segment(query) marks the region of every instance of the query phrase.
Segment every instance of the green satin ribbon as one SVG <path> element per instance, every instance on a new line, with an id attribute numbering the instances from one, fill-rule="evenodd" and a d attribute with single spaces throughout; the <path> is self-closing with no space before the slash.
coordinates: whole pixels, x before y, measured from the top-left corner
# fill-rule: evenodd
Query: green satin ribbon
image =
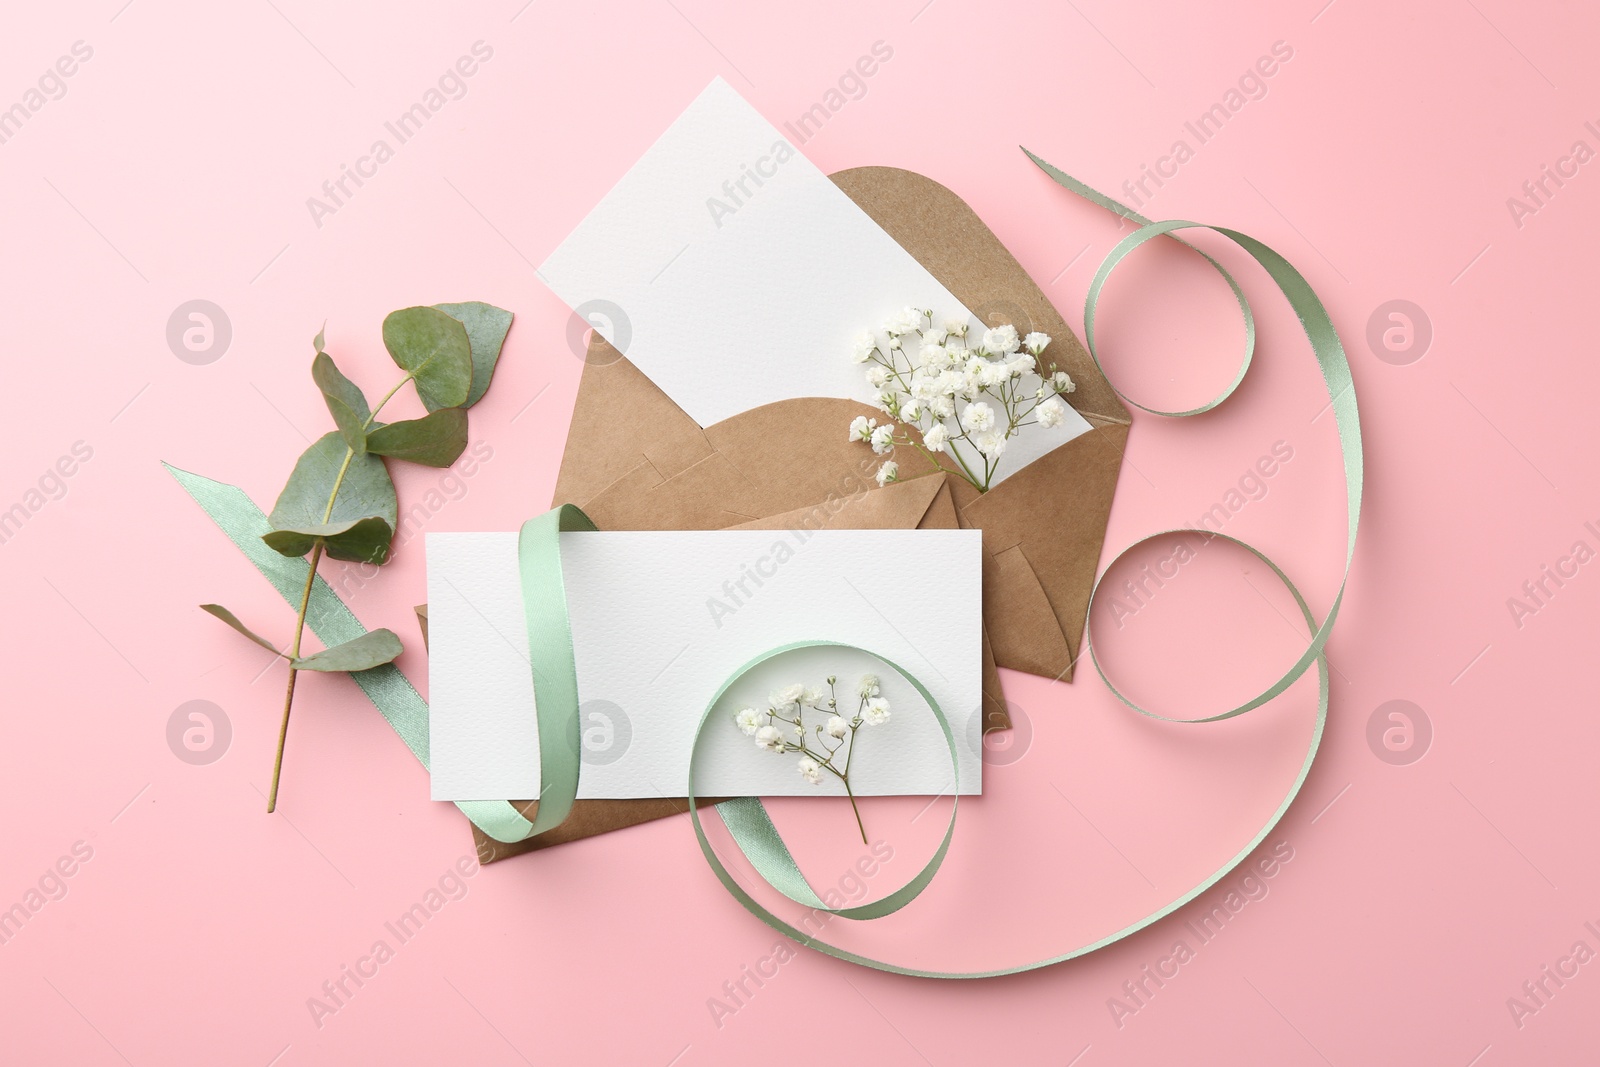
<path id="1" fill-rule="evenodd" d="M 291 605 L 296 608 L 307 577 L 308 564 L 305 559 L 285 557 L 266 546 L 260 537 L 271 529 L 266 515 L 237 487 L 162 464 L 230 540 Z M 428 707 L 403 673 L 390 663 L 350 675 L 424 767 L 430 766 Z M 327 647 L 355 639 L 368 631 L 320 575 L 315 579 L 307 611 L 307 625 Z M 497 801 L 457 801 L 457 806 L 478 827 L 495 840 L 514 841 L 530 836 L 532 825 L 509 802 Z"/>
<path id="2" fill-rule="evenodd" d="M 518 841 L 559 826 L 568 817 L 577 793 L 581 762 L 579 702 L 574 650 L 564 588 L 559 533 L 597 529 L 577 506 L 563 505 L 524 523 L 519 534 L 518 557 L 529 648 L 528 658 L 534 684 L 541 771 L 541 792 L 535 817 Z"/>
<path id="3" fill-rule="evenodd" d="M 1328 615 L 1319 625 L 1300 591 L 1269 557 L 1237 538 L 1202 530 L 1170 530 L 1135 541 L 1112 561 L 1157 538 L 1185 532 L 1223 538 L 1251 552 L 1275 573 L 1295 599 L 1311 635 L 1307 649 L 1274 685 L 1238 707 L 1201 718 L 1168 718 L 1134 704 L 1113 685 L 1094 653 L 1087 622 L 1084 637 L 1093 663 L 1109 690 L 1131 709 L 1164 721 L 1199 723 L 1234 717 L 1274 699 L 1315 664 L 1319 683 L 1316 721 L 1302 766 L 1276 811 L 1241 850 L 1193 889 L 1160 909 L 1096 942 L 1008 968 L 963 972 L 904 967 L 828 944 L 783 921 L 760 904 L 736 881 L 710 845 L 694 801 L 700 743 L 718 700 L 747 671 L 794 648 L 838 646 L 826 641 L 801 642 L 764 653 L 740 668 L 710 699 L 697 727 L 687 786 L 691 816 L 700 848 L 721 883 L 753 915 L 803 946 L 870 968 L 917 977 L 974 978 L 1008 975 L 1046 967 L 1091 952 L 1150 926 L 1198 897 L 1250 855 L 1280 821 L 1306 780 L 1325 728 L 1330 686 L 1325 648 L 1347 584 L 1360 514 L 1363 467 L 1358 411 L 1349 365 L 1328 314 L 1308 283 L 1283 257 L 1250 236 L 1222 227 L 1207 227 L 1228 237 L 1259 262 L 1287 298 L 1302 323 L 1329 392 L 1345 466 L 1348 516 L 1345 575 Z M 572 643 L 561 572 L 559 533 L 595 529 L 579 509 L 566 504 L 524 524 L 519 537 L 519 562 L 537 707 L 543 793 L 532 823 L 506 801 L 457 802 L 476 826 L 498 841 L 517 842 L 559 824 L 570 812 L 578 784 L 581 753 L 577 738 L 579 700 Z M 758 798 L 739 798 L 715 806 L 734 841 L 760 877 L 785 897 L 814 911 L 854 919 L 880 918 L 904 907 L 927 887 L 947 855 L 955 824 L 956 803 L 940 847 L 913 879 L 882 899 L 847 908 L 830 909 L 808 883 Z M 291 605 L 306 579 L 306 561 L 279 556 L 259 540 L 268 527 L 265 515 L 239 489 L 169 467 L 170 472 Z M 1030 159 L 1068 190 L 1141 226 L 1116 246 L 1101 265 L 1087 294 L 1084 343 L 1097 364 L 1094 323 L 1099 294 L 1116 265 L 1142 243 L 1164 235 L 1194 248 L 1173 232 L 1202 225 L 1183 221 L 1152 222 L 1028 153 Z M 388 665 L 351 675 L 425 767 L 428 762 L 427 706 L 398 669 Z M 327 645 L 349 640 L 366 630 L 320 577 L 314 583 L 307 624 Z M 1153 414 L 1179 418 L 1212 410 L 1232 394 L 1247 373 L 1256 344 L 1254 316 L 1240 286 L 1214 258 L 1195 248 L 1224 277 L 1239 304 L 1246 328 L 1245 353 L 1233 381 L 1212 401 L 1187 411 L 1169 412 L 1144 406 L 1118 391 L 1124 401 Z M 876 656 L 915 688 L 931 707 L 956 764 L 955 742 L 947 719 L 926 689 L 900 666 Z M 1089 614 L 1100 585 L 1103 573 L 1090 596 Z"/>
<path id="4" fill-rule="evenodd" d="M 1165 721 L 1210 722 L 1230 718 L 1261 706 L 1287 690 L 1322 654 L 1341 606 L 1354 553 L 1362 499 L 1364 463 L 1358 411 L 1352 375 L 1340 339 L 1328 313 L 1307 280 L 1281 255 L 1252 237 L 1231 229 L 1178 220 L 1154 222 L 1087 186 L 1024 149 L 1029 158 L 1059 184 L 1082 197 L 1141 226 L 1118 243 L 1099 266 L 1087 293 L 1084 317 L 1085 347 L 1104 376 L 1095 345 L 1095 314 L 1102 289 L 1113 271 L 1129 254 L 1149 240 L 1189 228 L 1210 229 L 1225 236 L 1249 253 L 1278 285 L 1302 324 L 1329 392 L 1343 458 L 1347 493 L 1347 537 L 1344 576 L 1327 615 L 1319 627 L 1297 588 L 1272 560 L 1245 542 L 1206 530 L 1176 529 L 1150 535 L 1122 550 L 1097 580 L 1091 598 L 1084 636 L 1093 664 L 1110 691 L 1124 704 L 1150 717 Z M 1119 559 L 1143 545 L 1173 533 L 1198 533 L 1207 538 L 1221 537 L 1247 550 L 1268 566 L 1293 595 L 1313 634 L 1306 650 L 1273 685 L 1240 706 L 1207 717 L 1174 719 L 1146 710 L 1126 697 L 1111 681 L 1097 657 L 1090 636 L 1094 595 Z M 1253 357 L 1256 335 L 1254 316 L 1240 286 L 1220 262 L 1181 238 L 1172 238 L 1201 255 L 1222 275 L 1238 301 L 1246 328 L 1245 349 L 1237 374 L 1220 394 L 1202 406 L 1173 413 L 1141 405 L 1113 386 L 1119 397 L 1141 410 L 1168 417 L 1185 417 L 1210 411 L 1227 399 L 1244 379 Z"/>
<path id="5" fill-rule="evenodd" d="M 758 797 L 739 798 L 718 804 L 715 809 L 741 851 L 766 882 L 789 899 L 813 910 L 856 920 L 879 918 L 899 910 L 922 893 L 942 864 L 954 833 L 959 793 L 959 764 L 955 740 L 946 716 L 931 694 L 917 679 L 891 660 L 865 649 L 838 642 L 811 640 L 788 644 L 763 653 L 742 666 L 713 694 L 697 726 L 688 775 L 687 793 L 694 830 L 705 858 L 728 891 L 755 915 L 776 928 L 804 940 L 806 936 L 794 931 L 752 898 L 726 868 L 708 841 L 696 803 L 700 745 L 717 705 L 728 689 L 752 670 L 774 658 L 800 648 L 837 648 L 865 652 L 891 669 L 914 688 L 928 704 L 946 740 L 952 767 L 952 807 L 943 839 L 930 860 L 908 883 L 882 898 L 854 907 L 830 908 L 807 882 Z"/>

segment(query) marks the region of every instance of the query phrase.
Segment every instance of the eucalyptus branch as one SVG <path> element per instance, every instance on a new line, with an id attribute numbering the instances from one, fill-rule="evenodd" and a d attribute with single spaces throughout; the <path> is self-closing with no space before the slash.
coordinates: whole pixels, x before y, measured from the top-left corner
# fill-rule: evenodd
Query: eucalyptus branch
<path id="1" fill-rule="evenodd" d="M 314 338 L 313 378 L 337 429 L 314 442 L 299 458 L 269 517 L 268 546 L 287 557 L 310 557 L 288 652 L 289 670 L 267 810 L 275 810 L 298 675 L 301 671 L 356 672 L 389 664 L 404 650 L 396 634 L 379 628 L 307 656 L 301 653 L 316 571 L 324 558 L 381 565 L 389 560 L 398 523 L 398 502 L 386 458 L 445 468 L 456 462 L 467 444 L 467 409 L 487 391 L 512 319 L 511 313 L 477 302 L 409 308 L 390 314 L 383 323 L 383 340 L 389 355 L 406 374 L 373 407 L 326 353 L 321 332 Z M 409 382 L 429 414 L 385 425 L 377 421 L 378 413 Z M 277 645 L 247 629 L 232 612 L 217 605 L 201 606 L 250 640 L 276 651 Z"/>

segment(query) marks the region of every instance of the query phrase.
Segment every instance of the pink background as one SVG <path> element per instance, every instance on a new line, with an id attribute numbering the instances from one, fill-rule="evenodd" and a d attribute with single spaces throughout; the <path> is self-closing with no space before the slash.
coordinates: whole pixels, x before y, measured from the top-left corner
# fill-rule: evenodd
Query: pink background
<path id="1" fill-rule="evenodd" d="M 1589 964 L 1520 1020 L 1506 1002 L 1600 928 L 1590 644 L 1600 585 L 1587 565 L 1519 624 L 1506 603 L 1600 521 L 1592 447 L 1592 250 L 1579 241 L 1600 213 L 1587 167 L 1517 219 L 1506 202 L 1590 133 L 1594 17 L 1505 3 L 1104 4 L 831 3 L 788 12 L 724 3 L 393 5 L 379 15 L 285 0 L 237 6 L 113 0 L 72 9 L 30 6 L 0 39 L 0 108 L 11 105 L 80 40 L 93 52 L 0 149 L 9 404 L 0 503 L 29 513 L 0 546 L 0 595 L 8 607 L 0 909 L 43 883 L 55 893 L 0 950 L 8 1063 L 801 1062 L 835 1055 L 886 1063 L 1026 1062 L 1569 1063 L 1587 1060 L 1600 983 Z M 398 474 L 403 503 L 441 491 L 424 530 L 506 529 L 548 501 L 580 367 L 566 343 L 569 315 L 531 269 L 708 80 L 718 73 L 777 123 L 801 115 L 880 40 L 894 54 L 802 149 L 825 170 L 884 163 L 924 172 L 965 196 L 1075 324 L 1095 265 L 1125 229 L 1047 182 L 1015 149 L 1019 142 L 1108 193 L 1141 174 L 1280 40 L 1293 55 L 1155 194 L 1146 213 L 1228 224 L 1267 241 L 1308 274 L 1343 332 L 1360 392 L 1368 455 L 1367 509 L 1348 601 L 1332 643 L 1333 703 L 1324 749 L 1299 800 L 1260 852 L 1293 855 L 1211 943 L 1186 932 L 1242 875 L 1234 873 L 1186 910 L 1108 949 L 1036 974 L 970 984 L 901 979 L 804 953 L 720 1018 L 710 1007 L 776 940 L 717 887 L 681 818 L 484 868 L 334 1014 L 315 1022 L 307 1004 L 472 848 L 461 816 L 427 800 L 426 775 L 347 679 L 308 678 L 297 705 L 279 816 L 262 814 L 284 670 L 192 607 L 216 599 L 280 637 L 289 611 L 161 470 L 158 458 L 234 483 L 269 504 L 299 449 L 329 425 L 307 374 L 310 335 L 327 319 L 330 349 L 370 393 L 393 377 L 377 336 L 382 314 L 408 304 L 482 298 L 518 314 L 494 387 L 472 419 L 494 456 L 461 482 L 415 467 Z M 1180 894 L 1249 836 L 1291 775 L 1313 704 L 1309 682 L 1247 719 L 1218 728 L 1155 727 L 1121 709 L 1088 671 L 1070 686 L 1007 674 L 1007 693 L 1031 727 L 992 752 L 984 799 L 963 807 L 953 858 L 928 899 L 851 944 L 924 967 L 1017 962 Z M 1244 270 L 1263 328 L 1257 371 L 1230 406 L 1200 421 L 1136 420 L 1107 543 L 1194 521 L 1280 440 L 1295 454 L 1225 528 L 1270 552 L 1325 610 L 1340 576 L 1343 500 L 1331 417 L 1295 322 L 1258 271 Z M 1256 691 L 1300 647 L 1266 574 L 1220 547 L 1121 628 L 1101 619 L 1106 658 L 1133 694 L 1190 713 Z M 1240 330 L 1217 279 L 1171 250 L 1151 249 L 1124 270 L 1104 304 L 1104 357 L 1117 384 L 1157 406 L 1195 401 L 1228 377 Z M 320 226 L 305 205 L 479 40 L 494 53 L 426 126 Z M 412 647 L 400 665 L 426 679 L 409 607 L 423 597 L 419 539 L 347 598 L 367 625 L 392 625 Z M 194 298 L 223 308 L 233 340 L 212 363 L 180 361 L 166 341 L 168 316 Z M 191 699 L 220 706 L 233 734 L 220 760 L 195 766 L 168 747 L 168 718 Z M 1433 342 L 1394 353 L 1368 345 L 1368 320 L 1397 298 L 1420 307 Z M 851 863 L 824 811 L 789 808 L 819 873 Z M 1390 754 L 1368 723 L 1391 700 L 1413 701 L 1432 730 Z M 1182 938 L 1195 955 L 1147 1001 L 1122 992 Z M 909 877 L 930 819 L 900 837 L 886 871 Z M 896 832 L 916 811 L 897 800 L 874 810 Z"/>

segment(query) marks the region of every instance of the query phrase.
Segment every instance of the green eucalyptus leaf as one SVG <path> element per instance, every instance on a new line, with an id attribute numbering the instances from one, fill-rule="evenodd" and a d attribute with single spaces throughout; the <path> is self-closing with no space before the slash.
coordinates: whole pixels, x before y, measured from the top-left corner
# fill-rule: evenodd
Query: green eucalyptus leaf
<path id="1" fill-rule="evenodd" d="M 221 605 L 213 604 L 202 604 L 199 608 L 220 620 L 243 636 L 264 648 L 277 654 L 281 654 L 280 649 L 265 638 L 255 633 L 248 628 L 230 611 Z"/>
<path id="2" fill-rule="evenodd" d="M 444 303 L 433 306 L 461 321 L 465 327 L 470 341 L 472 368 L 471 384 L 468 396 L 461 406 L 470 408 L 480 400 L 488 389 L 513 318 L 512 313 L 486 303 L 474 301 L 462 303 Z"/>
<path id="3" fill-rule="evenodd" d="M 313 362 L 312 375 L 318 387 L 346 445 L 359 455 L 366 451 L 366 434 L 365 427 L 371 416 L 370 407 L 361 390 L 339 370 L 330 356 L 319 350 Z"/>
<path id="4" fill-rule="evenodd" d="M 374 453 L 434 467 L 448 467 L 462 454 L 468 442 L 466 410 L 460 407 L 439 408 L 420 419 L 402 421 L 384 425 L 371 431 L 367 440 L 367 448 Z"/>
<path id="5" fill-rule="evenodd" d="M 430 307 L 413 307 L 391 313 L 384 321 L 382 333 L 385 345 L 396 364 L 412 374 L 419 395 L 429 409 L 459 406 L 466 402 L 471 388 L 473 368 L 471 344 L 465 326 L 447 313 Z"/>
<path id="6" fill-rule="evenodd" d="M 381 564 L 386 562 L 388 549 L 393 537 L 393 528 L 381 517 L 368 517 L 363 519 L 270 531 L 262 537 L 266 544 L 285 556 L 303 556 L 320 540 L 324 541 L 326 554 L 334 559 Z"/>
<path id="7" fill-rule="evenodd" d="M 291 661 L 292 669 L 328 672 L 362 671 L 391 662 L 404 651 L 398 636 L 385 627 L 366 633 L 352 640 Z"/>
<path id="8" fill-rule="evenodd" d="M 373 454 L 353 455 L 338 432 L 331 432 L 320 438 L 302 454 L 268 518 L 274 531 L 262 537 L 276 551 L 287 556 L 304 556 L 319 538 L 327 541 L 327 554 L 336 559 L 378 563 L 386 562 L 393 533 L 398 524 L 398 504 L 393 482 L 381 458 Z M 330 510 L 328 502 L 337 480 L 340 488 Z"/>

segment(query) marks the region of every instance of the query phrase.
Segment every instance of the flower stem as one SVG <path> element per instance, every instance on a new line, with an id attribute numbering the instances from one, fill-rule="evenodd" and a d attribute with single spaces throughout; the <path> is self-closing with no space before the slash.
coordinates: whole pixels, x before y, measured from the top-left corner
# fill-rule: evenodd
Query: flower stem
<path id="1" fill-rule="evenodd" d="M 863 844 L 868 844 L 868 840 L 857 804 L 847 774 L 842 774 L 840 777 L 851 803 Z"/>
<path id="2" fill-rule="evenodd" d="M 319 538 L 312 551 L 290 653 L 290 667 L 284 706 L 268 800 L 267 812 L 272 813 L 275 809 L 284 751 L 298 672 L 292 663 L 300 657 L 301 644 L 309 601 L 323 549 L 323 543 Z"/>

